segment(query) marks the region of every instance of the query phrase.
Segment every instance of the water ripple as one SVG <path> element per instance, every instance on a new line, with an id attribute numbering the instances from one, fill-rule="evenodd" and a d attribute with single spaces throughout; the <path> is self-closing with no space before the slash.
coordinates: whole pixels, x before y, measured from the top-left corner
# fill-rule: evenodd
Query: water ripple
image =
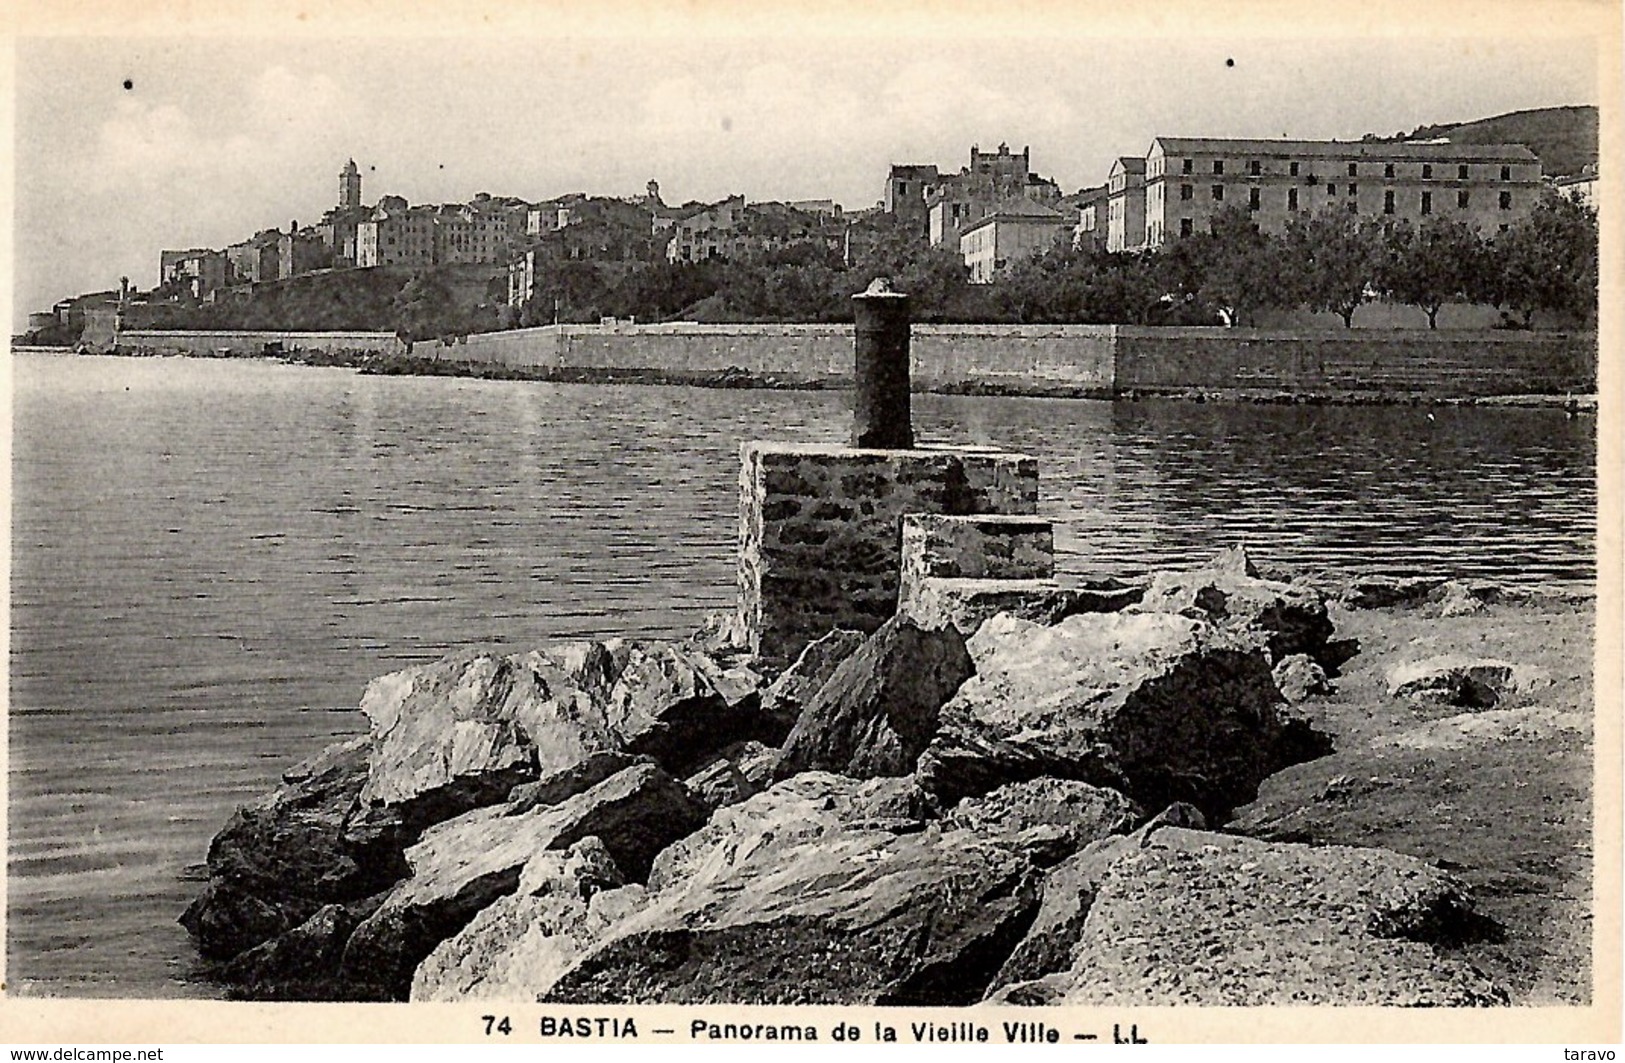
<path id="1" fill-rule="evenodd" d="M 14 405 L 9 978 L 21 993 L 172 996 L 213 992 L 188 978 L 193 956 L 174 920 L 198 887 L 186 877 L 235 805 L 273 783 L 280 768 L 366 725 L 354 708 L 369 677 L 468 644 L 518 651 L 552 636 L 681 635 L 733 598 L 739 440 L 845 441 L 848 398 L 839 394 L 577 386 L 378 377 L 257 363 L 22 356 L 14 358 Z M 1078 575 L 1133 575 L 1159 565 L 1191 563 L 1240 541 L 1268 560 L 1304 566 L 1453 573 L 1584 588 L 1594 579 L 1594 422 L 1521 410 L 1291 407 L 917 397 L 914 410 L 922 442 L 999 444 L 1041 459 L 1042 512 L 1056 520 L 1060 568 Z"/>

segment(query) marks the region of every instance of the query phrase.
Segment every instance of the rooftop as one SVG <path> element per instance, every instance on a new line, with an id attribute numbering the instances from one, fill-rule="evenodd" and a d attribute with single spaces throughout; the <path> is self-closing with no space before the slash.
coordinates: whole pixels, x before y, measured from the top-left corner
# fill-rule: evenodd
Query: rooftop
<path id="1" fill-rule="evenodd" d="M 1270 140 L 1158 136 L 1154 139 L 1148 155 L 1160 148 L 1165 155 L 1224 153 L 1236 155 L 1287 156 L 1302 158 L 1347 159 L 1353 157 L 1369 157 L 1375 159 L 1413 159 L 1465 161 L 1537 162 L 1538 158 L 1525 145 L 1517 144 L 1395 143 L 1347 141 Z"/>

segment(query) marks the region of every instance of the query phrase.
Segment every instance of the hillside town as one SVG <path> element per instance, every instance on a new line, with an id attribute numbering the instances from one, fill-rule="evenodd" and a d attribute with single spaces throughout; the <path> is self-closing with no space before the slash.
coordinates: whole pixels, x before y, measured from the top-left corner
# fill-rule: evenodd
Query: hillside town
<path id="1" fill-rule="evenodd" d="M 618 197 L 576 192 L 538 202 L 481 192 L 463 203 L 413 204 L 395 193 L 365 201 L 361 168 L 350 158 L 338 172 L 335 203 L 316 222 L 264 229 L 223 248 L 162 249 L 153 288 L 131 286 L 70 298 L 29 319 L 35 338 L 69 343 L 112 326 L 185 328 L 274 322 L 282 327 L 377 327 L 408 305 L 434 304 L 418 332 L 465 332 L 620 316 L 651 320 L 839 320 L 856 281 L 844 272 L 904 274 L 915 289 L 944 288 L 925 316 L 946 320 L 1138 320 L 1147 304 L 1184 312 L 1169 323 L 1232 322 L 1269 305 L 1295 273 L 1282 258 L 1272 276 L 1254 275 L 1260 249 L 1328 238 L 1328 224 L 1362 238 L 1389 269 L 1341 283 L 1341 297 L 1294 290 L 1295 304 L 1352 319 L 1352 308 L 1376 295 L 1424 306 L 1431 326 L 1441 304 L 1464 300 L 1520 311 L 1527 326 L 1536 310 L 1570 310 L 1561 294 L 1526 298 L 1504 279 L 1511 266 L 1475 263 L 1498 248 L 1504 256 L 1540 204 L 1557 200 L 1594 212 L 1597 176 L 1594 134 L 1589 160 L 1554 168 L 1523 143 L 1459 142 L 1448 137 L 1317 141 L 1155 136 L 1144 154 L 1117 157 L 1099 183 L 1067 194 L 1057 180 L 1037 173 L 1031 148 L 973 146 L 959 170 L 914 162 L 891 165 L 878 201 L 856 210 L 831 200 L 753 201 L 738 193 L 713 202 L 667 203 L 655 179 L 638 196 Z M 1129 295 L 1077 307 L 1048 307 L 1048 293 L 1008 295 L 1036 262 L 1058 254 L 1072 259 L 1044 267 L 1052 277 L 1082 257 Z M 1455 255 L 1447 276 L 1393 283 L 1408 249 L 1428 262 Z M 1177 276 L 1181 262 L 1216 255 L 1223 278 Z M 753 287 L 805 289 L 797 298 L 747 298 Z M 1154 256 L 1176 268 L 1136 278 L 1134 268 Z M 312 301 L 344 308 L 325 319 L 311 318 Z"/>

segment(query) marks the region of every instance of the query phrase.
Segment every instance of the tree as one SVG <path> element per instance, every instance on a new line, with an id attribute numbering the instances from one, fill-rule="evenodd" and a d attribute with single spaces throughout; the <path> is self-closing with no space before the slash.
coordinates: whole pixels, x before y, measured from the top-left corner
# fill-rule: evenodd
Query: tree
<path id="1" fill-rule="evenodd" d="M 1529 326 L 1537 310 L 1568 314 L 1588 323 L 1595 317 L 1598 303 L 1598 224 L 1595 210 L 1549 189 L 1527 216 L 1495 239 L 1493 246 L 1494 278 L 1492 301 L 1521 313 L 1525 328 Z"/>
<path id="2" fill-rule="evenodd" d="M 438 274 L 427 270 L 414 273 L 397 293 L 392 302 L 397 334 L 408 350 L 419 340 L 446 335 L 456 308 L 451 291 Z"/>
<path id="3" fill-rule="evenodd" d="M 1083 295 L 1083 307 L 1079 318 L 1083 323 L 1148 324 L 1153 314 L 1164 309 L 1166 290 L 1159 280 L 1157 269 L 1157 256 L 1147 252 L 1126 251 L 1122 252 L 1095 252 L 1082 260 L 1091 270 Z"/>
<path id="4" fill-rule="evenodd" d="M 1287 275 L 1298 278 L 1300 300 L 1312 310 L 1336 312 L 1350 328 L 1354 311 L 1373 294 L 1385 257 L 1381 227 L 1376 223 L 1332 207 L 1306 217 L 1295 217 L 1289 222 L 1285 237 Z"/>
<path id="5" fill-rule="evenodd" d="M 565 259 L 547 264 L 546 272 L 538 271 L 532 294 L 521 309 L 521 320 L 529 325 L 541 325 L 556 322 L 594 322 L 604 316 L 601 310 L 606 288 L 603 273 L 597 264 L 585 259 Z"/>
<path id="6" fill-rule="evenodd" d="M 1470 299 L 1480 290 L 1487 256 L 1484 243 L 1476 232 L 1461 221 L 1435 216 L 1426 219 L 1418 229 L 1406 223 L 1397 224 L 1385 237 L 1386 255 L 1379 274 L 1379 288 L 1392 299 L 1419 307 L 1426 313 L 1430 329 L 1436 329 L 1437 314 L 1445 303 L 1457 298 Z"/>
<path id="7" fill-rule="evenodd" d="M 1272 306 L 1291 305 L 1295 300 L 1283 243 L 1261 232 L 1247 210 L 1232 206 L 1212 217 L 1209 232 L 1175 242 L 1166 252 L 1175 262 L 1181 255 L 1187 260 L 1176 269 L 1187 294 L 1232 325 L 1253 323 L 1257 311 Z"/>

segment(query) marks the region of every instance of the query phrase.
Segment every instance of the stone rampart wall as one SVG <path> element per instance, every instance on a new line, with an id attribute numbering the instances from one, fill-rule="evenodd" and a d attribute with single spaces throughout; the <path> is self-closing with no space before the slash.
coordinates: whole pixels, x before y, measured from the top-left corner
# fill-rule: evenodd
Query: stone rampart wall
<path id="1" fill-rule="evenodd" d="M 918 390 L 987 387 L 1018 392 L 1110 393 L 1127 390 L 1247 389 L 1306 393 L 1375 392 L 1475 396 L 1529 392 L 1585 391 L 1594 387 L 1596 367 L 1595 333 L 1312 329 L 1284 330 L 1066 325 L 1038 326 L 916 324 L 912 332 L 912 375 Z M 843 383 L 852 373 L 852 329 L 844 325 L 678 325 L 557 326 L 471 336 L 440 356 L 473 361 L 565 369 L 645 371 L 702 376 L 736 370 L 782 382 Z"/>
<path id="2" fill-rule="evenodd" d="M 1439 332 L 1324 330 L 1277 330 L 1122 327 L 1116 336 L 1115 381 L 1117 390 L 1250 389 L 1307 392 L 1362 391 L 1460 396 L 1587 391 L 1595 388 L 1597 350 L 1594 332 Z"/>
<path id="3" fill-rule="evenodd" d="M 1463 397 L 1521 393 L 1587 392 L 1595 389 L 1597 352 L 1595 332 L 1335 329 L 1232 329 L 1201 327 L 917 325 L 912 330 L 912 373 L 917 390 L 979 388 L 1032 393 L 1061 392 L 1077 394 L 1237 389 L 1297 393 L 1378 392 Z M 785 383 L 848 383 L 854 366 L 850 325 L 674 325 L 568 325 L 471 335 L 450 344 L 422 341 L 412 352 L 419 357 L 557 370 L 648 372 L 701 378 L 734 370 Z M 121 346 L 193 354 L 261 355 L 269 342 L 288 349 L 399 352 L 394 335 L 375 332 L 197 331 L 131 329 L 120 333 Z"/>
<path id="4" fill-rule="evenodd" d="M 602 371 L 644 371 L 698 375 L 738 371 L 782 381 L 823 384 L 849 382 L 853 369 L 853 333 L 851 325 L 704 325 L 678 323 L 661 325 L 552 326 L 470 336 L 444 355 L 471 362 Z M 1112 326 L 914 325 L 910 366 L 914 380 L 923 388 L 989 384 L 1020 388 L 1024 383 L 1110 390 L 1112 374 Z"/>

